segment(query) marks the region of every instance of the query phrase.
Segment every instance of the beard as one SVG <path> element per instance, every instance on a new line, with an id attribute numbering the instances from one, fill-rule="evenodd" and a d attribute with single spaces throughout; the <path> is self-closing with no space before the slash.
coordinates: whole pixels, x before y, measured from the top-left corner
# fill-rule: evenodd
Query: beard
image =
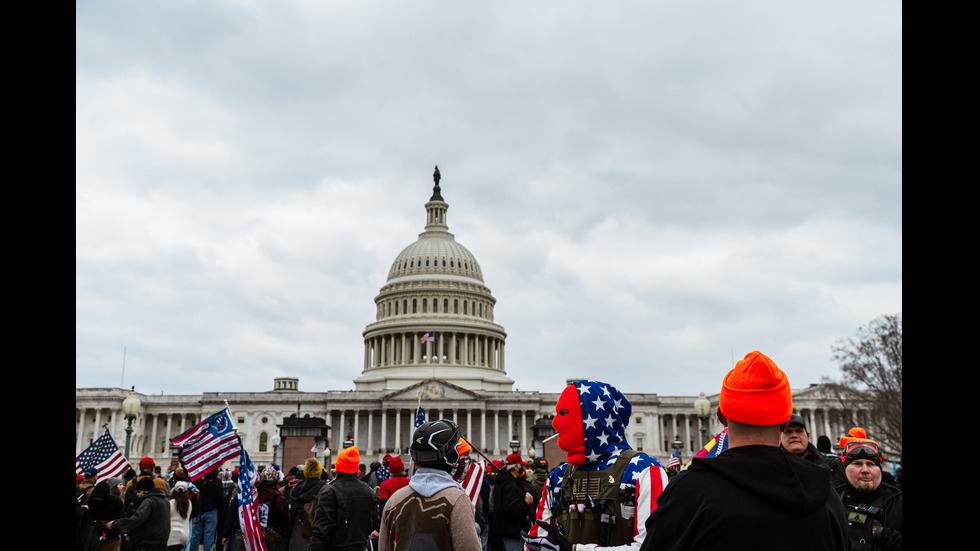
<path id="1" fill-rule="evenodd" d="M 869 493 L 874 491 L 877 487 L 874 481 L 858 481 L 852 483 L 852 487 L 859 492 L 865 493 Z"/>

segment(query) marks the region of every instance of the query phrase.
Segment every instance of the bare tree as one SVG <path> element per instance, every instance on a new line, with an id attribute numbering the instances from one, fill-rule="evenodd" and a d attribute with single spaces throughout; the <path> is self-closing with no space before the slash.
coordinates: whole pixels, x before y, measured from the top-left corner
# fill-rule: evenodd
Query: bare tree
<path id="1" fill-rule="evenodd" d="M 878 441 L 884 454 L 901 462 L 902 454 L 902 313 L 878 317 L 858 329 L 856 338 L 841 338 L 832 345 L 833 357 L 840 365 L 842 376 L 839 381 L 826 381 L 827 389 L 836 395 L 844 409 L 861 410 L 866 414 L 869 437 Z"/>

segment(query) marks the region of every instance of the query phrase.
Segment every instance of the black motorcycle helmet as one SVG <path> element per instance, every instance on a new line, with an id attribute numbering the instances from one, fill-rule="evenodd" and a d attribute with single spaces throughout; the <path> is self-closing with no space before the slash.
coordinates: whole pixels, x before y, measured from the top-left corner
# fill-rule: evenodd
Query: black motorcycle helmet
<path id="1" fill-rule="evenodd" d="M 413 434 L 410 449 L 410 454 L 414 463 L 418 466 L 436 468 L 449 472 L 457 463 L 459 459 L 459 454 L 456 448 L 460 437 L 459 427 L 453 422 L 445 419 L 429 422 L 418 427 Z"/>

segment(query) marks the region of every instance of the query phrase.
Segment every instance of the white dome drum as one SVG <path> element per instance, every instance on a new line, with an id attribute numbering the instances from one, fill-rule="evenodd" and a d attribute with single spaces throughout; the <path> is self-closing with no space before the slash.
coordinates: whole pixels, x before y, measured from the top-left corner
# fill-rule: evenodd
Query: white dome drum
<path id="1" fill-rule="evenodd" d="M 482 271 L 474 255 L 448 232 L 446 217 L 447 205 L 440 196 L 438 169 L 433 196 L 425 205 L 427 216 L 425 230 L 416 241 L 401 251 L 392 264 L 387 281 L 376 297 L 376 321 L 367 326 L 363 334 L 365 346 L 363 373 L 354 382 L 357 390 L 397 390 L 434 377 L 470 390 L 511 391 L 513 383 L 504 370 L 504 345 L 507 332 L 493 321 L 493 310 L 496 300 L 484 283 Z"/>

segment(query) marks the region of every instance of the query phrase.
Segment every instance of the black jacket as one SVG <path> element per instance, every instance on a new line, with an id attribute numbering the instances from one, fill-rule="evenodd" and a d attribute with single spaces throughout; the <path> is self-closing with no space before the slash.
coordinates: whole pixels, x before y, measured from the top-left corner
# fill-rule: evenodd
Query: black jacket
<path id="1" fill-rule="evenodd" d="M 689 550 L 776 549 L 791 548 L 795 551 L 828 551 L 849 549 L 849 542 L 843 505 L 831 486 L 829 469 L 805 461 L 775 446 L 752 445 L 730 448 L 715 458 L 695 459 L 687 469 L 673 477 L 657 500 L 657 508 L 646 522 L 647 535 L 640 550 Z"/>
<path id="2" fill-rule="evenodd" d="M 356 474 L 339 473 L 335 479 L 329 483 L 320 495 L 313 524 L 313 534 L 310 540 L 308 550 L 313 551 L 330 551 L 339 550 L 362 551 L 367 547 L 369 535 L 378 523 L 378 500 L 373 489 L 357 478 Z"/>
<path id="3" fill-rule="evenodd" d="M 113 522 L 113 528 L 129 532 L 129 537 L 136 547 L 140 545 L 147 545 L 166 546 L 170 534 L 171 516 L 170 505 L 167 498 L 162 490 L 155 488 L 139 498 L 139 504 L 133 516 L 119 519 Z"/>
<path id="4" fill-rule="evenodd" d="M 197 483 L 200 495 L 200 503 L 202 512 L 214 510 L 219 510 L 223 511 L 227 505 L 224 487 L 221 481 L 216 478 L 208 479 L 206 478 Z"/>
<path id="5" fill-rule="evenodd" d="M 883 483 L 874 491 L 869 493 L 859 492 L 848 484 L 838 486 L 837 491 L 849 516 L 850 534 L 853 551 L 871 550 L 892 551 L 902 551 L 902 494 L 896 487 Z M 882 525 L 881 529 L 872 534 L 872 528 L 874 520 Z M 872 513 L 868 506 L 876 508 L 879 510 Z"/>
<path id="6" fill-rule="evenodd" d="M 529 514 L 530 510 L 525 498 L 526 489 L 519 479 L 515 478 L 507 472 L 502 472 L 497 478 L 493 491 L 492 498 L 494 502 L 492 529 L 498 537 L 509 539 L 521 539 L 521 530 L 527 530 L 529 526 Z"/>

